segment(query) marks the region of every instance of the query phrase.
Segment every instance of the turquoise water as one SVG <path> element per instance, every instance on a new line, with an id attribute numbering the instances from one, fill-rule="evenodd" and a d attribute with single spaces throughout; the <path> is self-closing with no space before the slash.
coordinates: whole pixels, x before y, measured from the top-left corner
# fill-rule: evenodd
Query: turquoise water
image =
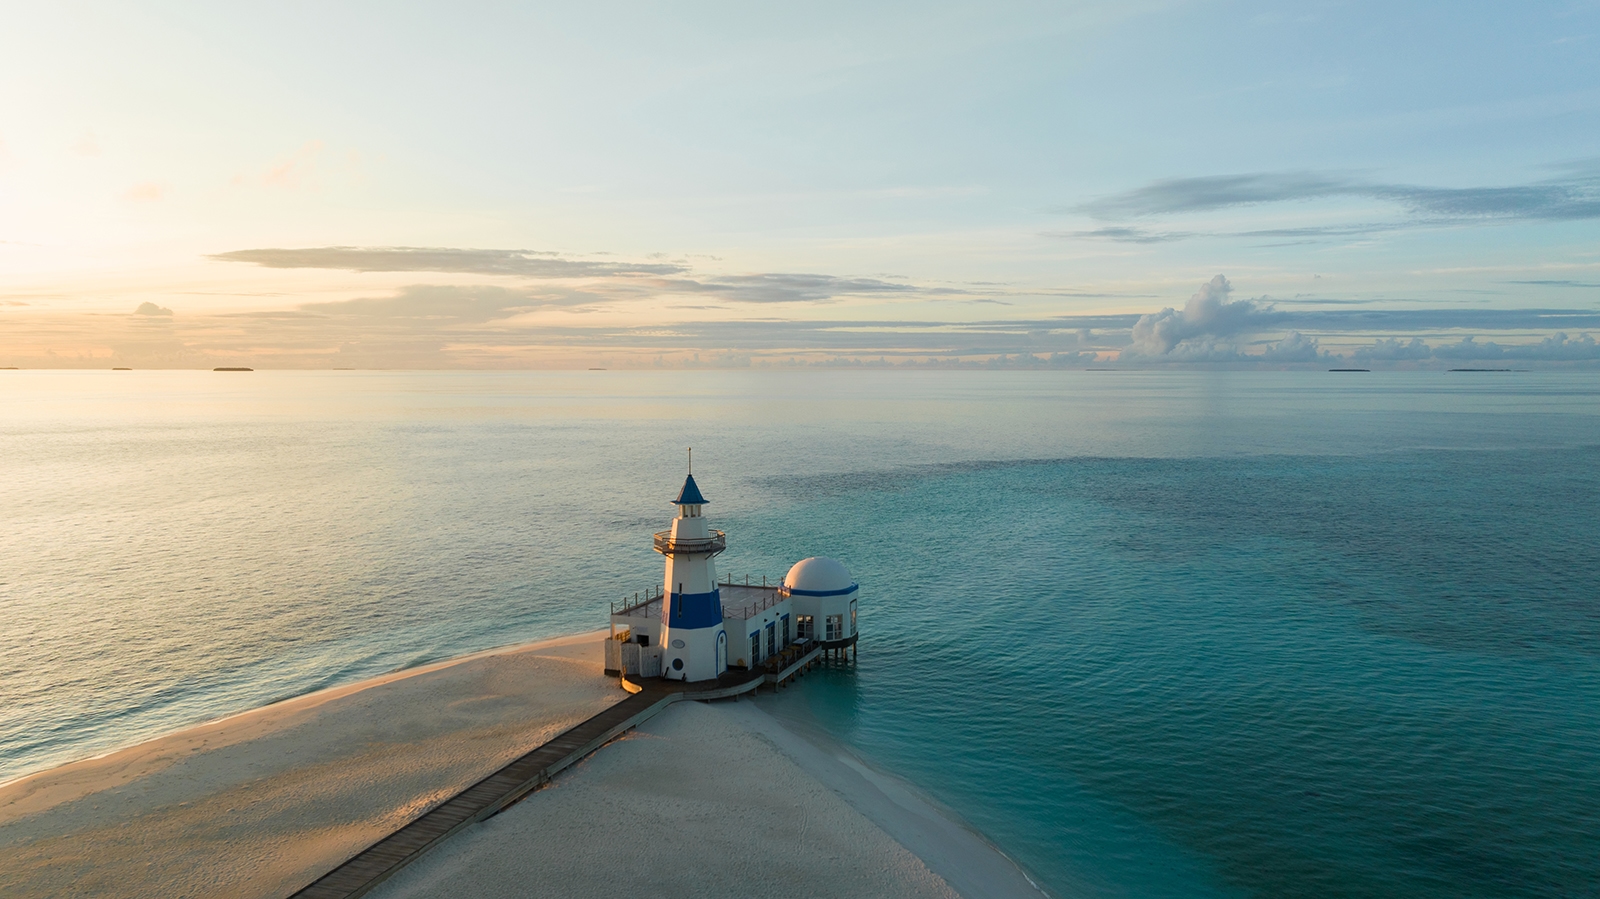
<path id="1" fill-rule="evenodd" d="M 648 535 L 666 523 L 685 445 L 730 545 L 721 570 L 776 576 L 803 554 L 839 555 L 862 583 L 860 664 L 809 679 L 780 704 L 940 798 L 1062 896 L 1572 896 L 1600 894 L 1600 375 L 1575 373 L 1329 375 L 1321 373 L 395 373 L 3 372 L 0 494 L 0 780 L 286 695 L 481 648 L 602 625 L 607 601 L 653 585 L 660 572 Z"/>

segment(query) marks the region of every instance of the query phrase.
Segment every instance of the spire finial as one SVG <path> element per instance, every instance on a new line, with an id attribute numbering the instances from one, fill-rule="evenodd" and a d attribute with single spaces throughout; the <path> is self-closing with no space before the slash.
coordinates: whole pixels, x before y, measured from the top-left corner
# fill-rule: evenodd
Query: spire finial
<path id="1" fill-rule="evenodd" d="M 692 447 L 688 447 L 688 473 L 692 476 Z"/>

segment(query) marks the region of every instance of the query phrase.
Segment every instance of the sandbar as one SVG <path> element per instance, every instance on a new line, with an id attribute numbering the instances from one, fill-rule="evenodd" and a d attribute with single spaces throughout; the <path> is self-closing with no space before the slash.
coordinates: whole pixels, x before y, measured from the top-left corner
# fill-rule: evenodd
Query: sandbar
<path id="1" fill-rule="evenodd" d="M 113 753 L 40 772 L 0 787 L 0 894 L 10 899 L 68 896 L 164 897 L 199 896 L 281 899 L 445 798 L 625 696 L 614 680 L 601 675 L 603 631 L 481 653 L 295 698 L 188 729 Z"/>
<path id="2" fill-rule="evenodd" d="M 430 852 L 367 895 L 375 899 L 504 899 L 537 895 L 601 899 L 618 895 L 741 899 L 745 897 L 883 897 L 887 899 L 1043 899 L 1044 894 L 1001 852 L 945 815 L 912 788 L 834 748 L 803 739 L 760 709 L 760 701 L 679 702 L 557 777 L 552 784 Z"/>
<path id="3" fill-rule="evenodd" d="M 13 899 L 54 896 L 179 897 L 192 896 L 282 899 L 451 795 L 627 695 L 602 670 L 602 631 L 473 655 L 299 697 L 0 785 L 0 895 Z M 646 895 L 663 897 L 880 896 L 892 899 L 1037 899 L 1044 894 L 1006 857 L 914 789 L 814 734 L 804 737 L 749 700 L 678 703 L 556 777 L 552 784 L 438 846 L 368 894 L 378 899 Z"/>

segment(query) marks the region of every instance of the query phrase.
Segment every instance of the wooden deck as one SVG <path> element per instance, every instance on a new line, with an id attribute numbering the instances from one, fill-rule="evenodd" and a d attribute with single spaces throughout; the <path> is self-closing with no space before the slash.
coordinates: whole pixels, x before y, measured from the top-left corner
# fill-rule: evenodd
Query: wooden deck
<path id="1" fill-rule="evenodd" d="M 765 683 L 777 683 L 791 678 L 814 662 L 821 652 L 817 648 L 775 676 L 764 671 L 729 671 L 713 682 L 682 683 L 652 678 L 622 682 L 631 695 L 517 759 L 430 810 L 397 831 L 364 850 L 292 895 L 291 899 L 350 899 L 361 896 L 449 837 L 472 824 L 487 819 L 549 781 L 558 772 L 575 763 L 619 735 L 645 721 L 675 701 L 686 699 L 704 700 L 735 697 L 753 691 Z"/>

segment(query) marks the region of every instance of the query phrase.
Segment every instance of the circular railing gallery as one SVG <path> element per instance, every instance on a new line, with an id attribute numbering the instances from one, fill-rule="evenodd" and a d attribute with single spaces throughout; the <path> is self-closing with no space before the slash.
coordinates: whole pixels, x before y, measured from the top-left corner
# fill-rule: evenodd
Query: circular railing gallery
<path id="1" fill-rule="evenodd" d="M 723 531 L 713 530 L 708 538 L 673 540 L 670 530 L 654 533 L 654 548 L 656 552 L 677 554 L 700 553 L 718 554 L 726 550 L 726 537 Z"/>

